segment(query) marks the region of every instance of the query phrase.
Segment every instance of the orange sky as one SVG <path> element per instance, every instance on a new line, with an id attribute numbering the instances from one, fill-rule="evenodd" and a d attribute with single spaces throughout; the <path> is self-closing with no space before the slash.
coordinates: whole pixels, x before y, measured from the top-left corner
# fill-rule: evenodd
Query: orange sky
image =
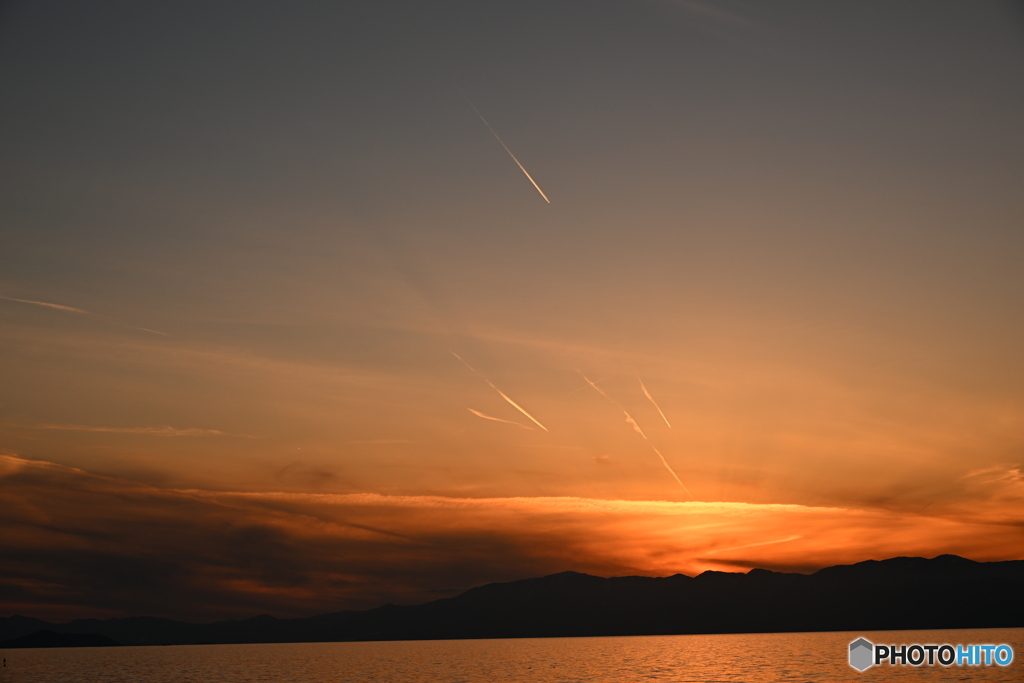
<path id="1" fill-rule="evenodd" d="M 162 3 L 103 16 L 72 3 L 56 14 L 26 4 L 0 25 L 0 88 L 11 96 L 0 123 L 19 134 L 0 141 L 0 548 L 0 612 L 52 617 L 146 614 L 208 619 L 266 613 L 293 615 L 442 597 L 475 585 L 562 571 L 659 575 L 764 567 L 795 571 L 892 556 L 954 553 L 979 560 L 1024 559 L 1024 251 L 1023 20 L 1009 3 L 834 7 L 798 1 L 757 9 L 726 1 L 599 2 L 582 3 L 373 3 L 291 9 L 262 3 L 243 18 L 228 6 Z M 550 199 L 545 203 L 501 143 Z"/>
<path id="2" fill-rule="evenodd" d="M 930 557 L 937 549 L 985 561 L 1018 557 L 1019 509 L 1024 493 L 1020 470 L 975 472 L 958 484 L 959 503 L 943 503 L 915 513 L 870 507 L 731 502 L 624 500 L 560 496 L 485 497 L 192 490 L 157 487 L 45 462 L 2 456 L 0 497 L 6 511 L 4 542 L 16 558 L 13 568 L 35 561 L 33 574 L 14 571 L 4 577 L 8 610 L 57 617 L 155 612 L 189 619 L 251 615 L 254 606 L 281 614 L 304 614 L 374 606 L 386 601 L 417 602 L 448 596 L 482 580 L 507 580 L 571 569 L 602 575 L 698 573 L 705 570 L 744 571 L 756 566 L 783 571 L 809 571 L 826 565 L 905 555 Z"/>

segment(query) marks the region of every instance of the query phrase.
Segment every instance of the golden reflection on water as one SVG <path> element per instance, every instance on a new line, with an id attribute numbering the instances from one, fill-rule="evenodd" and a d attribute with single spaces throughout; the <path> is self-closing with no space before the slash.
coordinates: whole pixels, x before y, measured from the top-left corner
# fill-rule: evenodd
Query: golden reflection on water
<path id="1" fill-rule="evenodd" d="M 946 681 L 968 680 L 1010 682 L 1024 680 L 1024 628 L 916 631 L 706 635 L 383 642 L 263 644 L 104 648 L 74 648 L 2 651 L 9 665 L 0 671 L 2 683 L 233 683 L 293 681 L 300 683 L 489 683 L 505 681 L 607 683 L 744 681 L 754 683 L 781 681 L 888 681 L 913 680 Z M 859 674 L 847 665 L 847 643 L 861 635 L 877 643 L 1008 643 L 1014 648 L 1015 660 L 1009 667 L 876 667 Z"/>

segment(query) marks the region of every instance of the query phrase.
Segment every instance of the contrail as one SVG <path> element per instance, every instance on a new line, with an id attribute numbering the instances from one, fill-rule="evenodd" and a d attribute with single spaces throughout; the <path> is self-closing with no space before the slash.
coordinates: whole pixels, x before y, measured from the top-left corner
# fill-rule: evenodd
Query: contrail
<path id="1" fill-rule="evenodd" d="M 708 554 L 713 553 L 724 552 L 741 549 L 752 547 L 761 546 L 792 541 L 803 538 L 799 534 L 785 538 L 768 541 L 758 542 L 725 548 L 717 549 L 712 549 L 705 552 Z"/>
<path id="2" fill-rule="evenodd" d="M 469 369 L 482 379 L 503 398 L 514 407 L 527 417 L 538 426 L 546 432 L 550 431 L 525 410 L 511 399 L 480 373 L 472 367 L 457 354 L 453 351 L 449 351 Z"/>
<path id="3" fill-rule="evenodd" d="M 643 392 L 650 401 L 656 408 L 668 427 L 671 428 L 671 425 L 663 412 L 660 407 L 656 402 L 647 389 L 638 375 L 637 377 Z"/>
<path id="4" fill-rule="evenodd" d="M 622 406 L 612 399 L 597 385 L 584 375 L 581 371 L 577 370 L 581 377 L 603 397 L 623 411 L 627 423 L 643 438 L 659 457 L 663 465 L 692 500 L 695 500 L 695 498 L 678 476 L 663 455 L 643 432 L 639 426 L 629 413 Z"/>
<path id="5" fill-rule="evenodd" d="M 168 336 L 167 333 L 145 328 L 137 327 L 121 323 L 114 320 L 107 316 L 97 314 L 81 309 L 69 306 L 32 300 L 27 300 L 4 296 L 0 296 L 0 299 L 45 307 L 71 313 L 89 316 L 119 326 L 163 336 Z"/>
<path id="6" fill-rule="evenodd" d="M 514 425 L 529 430 L 533 430 L 528 426 L 520 423 L 499 418 L 487 415 L 471 408 L 467 408 L 468 411 L 477 416 L 484 419 Z"/>
<path id="7" fill-rule="evenodd" d="M 189 436 L 220 436 L 250 438 L 259 438 L 252 435 L 227 433 L 219 430 L 195 428 L 175 428 L 170 426 L 154 427 L 102 427 L 79 425 L 45 424 L 22 425 L 14 424 L 8 424 L 4 426 L 22 427 L 27 429 L 48 430 L 75 431 L 107 433 L 136 434 L 174 437 Z"/>
<path id="8" fill-rule="evenodd" d="M 459 87 L 460 92 L 479 117 L 501 145 L 510 156 L 524 174 L 537 190 L 545 201 L 550 204 L 550 200 L 536 182 L 494 130 L 480 112 Z"/>
<path id="9" fill-rule="evenodd" d="M 92 314 L 88 311 L 68 306 L 45 302 L 30 300 L 26 300 L 10 297 L 0 296 L 0 299 L 46 307 L 73 313 L 90 315 L 88 314 Z"/>

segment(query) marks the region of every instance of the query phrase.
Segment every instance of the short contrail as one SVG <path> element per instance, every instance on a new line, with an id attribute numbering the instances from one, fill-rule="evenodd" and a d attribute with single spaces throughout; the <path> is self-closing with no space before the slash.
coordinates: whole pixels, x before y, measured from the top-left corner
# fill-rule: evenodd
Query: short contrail
<path id="1" fill-rule="evenodd" d="M 145 328 L 137 327 L 121 323 L 107 316 L 97 314 L 81 309 L 64 305 L 32 300 L 27 300 L 4 296 L 0 296 L 0 299 L 10 301 L 40 306 L 71 313 L 88 316 L 108 322 L 106 323 L 168 337 L 167 333 Z"/>
<path id="2" fill-rule="evenodd" d="M 468 411 L 481 418 L 517 426 L 529 430 L 533 430 L 528 426 L 520 423 L 499 418 L 487 415 L 471 408 L 467 408 Z"/>
<path id="3" fill-rule="evenodd" d="M 696 500 L 675 472 L 663 455 L 643 432 L 639 426 L 629 413 L 622 406 L 612 399 L 597 385 L 584 375 L 581 371 L 577 370 L 581 377 L 603 397 L 623 411 L 627 423 L 643 438 L 659 457 L 663 465 L 692 500 Z"/>
<path id="4" fill-rule="evenodd" d="M 90 312 L 80 309 L 68 306 L 45 302 L 30 300 L 26 300 L 4 296 L 0 296 L 0 299 L 17 302 L 35 305 L 73 313 L 91 315 Z"/>
<path id="5" fill-rule="evenodd" d="M 525 410 L 499 389 L 485 377 L 471 366 L 457 354 L 453 351 L 449 351 L 469 369 L 482 379 L 503 398 L 514 407 L 527 417 L 544 431 L 548 432 L 549 430 Z"/>
<path id="6" fill-rule="evenodd" d="M 724 552 L 753 547 L 788 542 L 803 538 L 799 534 L 785 538 L 768 541 L 758 542 L 725 548 L 717 549 L 712 549 L 705 552 L 708 554 L 713 553 Z"/>
<path id="7" fill-rule="evenodd" d="M 251 438 L 259 438 L 251 435 L 226 433 L 219 430 L 195 428 L 174 428 L 170 426 L 154 427 L 102 427 L 79 425 L 45 424 L 22 425 L 14 424 L 9 424 L 5 426 L 21 427 L 29 429 L 44 430 L 78 431 L 89 432 L 135 434 L 178 437 L 185 436 L 221 436 Z"/>
<path id="8" fill-rule="evenodd" d="M 537 190 L 545 201 L 550 204 L 550 200 L 536 182 L 519 161 L 486 120 L 475 106 L 464 93 L 462 93 L 467 102 L 473 109 L 486 126 L 528 179 Z M 460 93 L 462 92 L 460 87 Z"/>
<path id="9" fill-rule="evenodd" d="M 667 418 L 661 409 L 647 389 L 642 381 L 639 377 L 637 377 L 644 394 L 656 408 L 668 427 L 671 428 L 671 424 L 669 422 Z"/>

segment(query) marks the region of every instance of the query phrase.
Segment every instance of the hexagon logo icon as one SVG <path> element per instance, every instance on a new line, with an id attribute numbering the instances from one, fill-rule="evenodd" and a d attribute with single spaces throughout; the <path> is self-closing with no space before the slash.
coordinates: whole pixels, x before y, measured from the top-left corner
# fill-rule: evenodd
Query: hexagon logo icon
<path id="1" fill-rule="evenodd" d="M 849 665 L 859 671 L 863 671 L 873 665 L 873 652 L 874 648 L 872 643 L 861 637 L 849 644 Z"/>

